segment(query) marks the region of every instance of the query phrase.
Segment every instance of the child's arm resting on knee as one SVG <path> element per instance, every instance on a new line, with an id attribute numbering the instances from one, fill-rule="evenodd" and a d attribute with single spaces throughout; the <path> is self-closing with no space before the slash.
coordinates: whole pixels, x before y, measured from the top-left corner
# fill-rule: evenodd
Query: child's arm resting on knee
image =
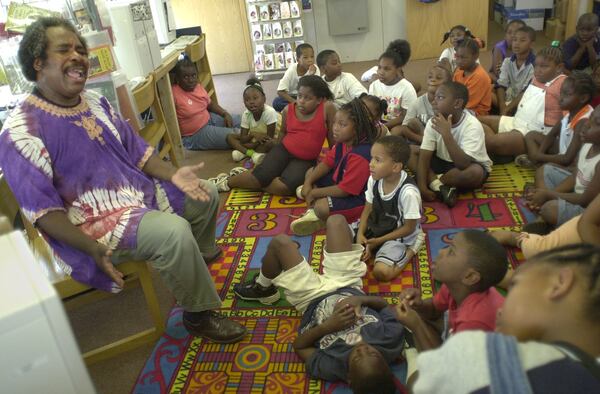
<path id="1" fill-rule="evenodd" d="M 583 213 L 578 224 L 578 231 L 583 242 L 600 245 L 600 195 L 598 195 L 588 206 Z"/>
<path id="2" fill-rule="evenodd" d="M 433 349 L 439 347 L 442 342 L 440 336 L 432 326 L 425 321 L 419 313 L 410 306 L 408 300 L 402 300 L 399 304 L 395 306 L 395 312 L 397 320 L 412 332 L 414 337 L 416 346 L 418 351 L 423 351 Z"/>
<path id="3" fill-rule="evenodd" d="M 600 192 L 600 163 L 596 165 L 595 173 L 591 181 L 583 193 L 579 194 L 574 192 L 575 180 L 575 175 L 571 175 L 560 184 L 552 191 L 547 191 L 548 195 L 555 199 L 559 198 L 571 203 L 586 207 Z"/>
<path id="4" fill-rule="evenodd" d="M 349 303 L 339 302 L 334 308 L 332 315 L 320 324 L 309 329 L 300 334 L 293 343 L 294 350 L 303 361 L 307 361 L 310 356 L 317 350 L 315 343 L 324 336 L 334 332 L 342 330 L 349 327 L 354 324 L 356 320 L 356 316 L 354 308 Z"/>

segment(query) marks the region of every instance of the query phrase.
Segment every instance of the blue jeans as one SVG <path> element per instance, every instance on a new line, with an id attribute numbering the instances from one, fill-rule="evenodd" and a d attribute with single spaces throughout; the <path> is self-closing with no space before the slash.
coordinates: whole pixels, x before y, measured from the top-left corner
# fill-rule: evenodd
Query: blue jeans
<path id="1" fill-rule="evenodd" d="M 182 137 L 182 143 L 185 148 L 189 150 L 209 150 L 214 149 L 223 150 L 230 149 L 230 147 L 226 140 L 228 134 L 239 133 L 241 119 L 241 115 L 231 115 L 233 122 L 233 128 L 225 127 L 225 122 L 223 117 L 211 112 L 210 114 L 210 118 L 207 124 L 201 128 L 193 135 Z"/>

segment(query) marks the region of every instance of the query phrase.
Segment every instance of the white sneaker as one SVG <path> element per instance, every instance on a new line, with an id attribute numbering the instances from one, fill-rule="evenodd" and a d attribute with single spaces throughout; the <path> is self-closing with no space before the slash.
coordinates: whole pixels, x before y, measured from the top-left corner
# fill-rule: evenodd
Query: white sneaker
<path id="1" fill-rule="evenodd" d="M 216 176 L 217 177 L 209 178 L 208 181 L 214 184 L 219 192 L 226 192 L 230 191 L 230 187 L 228 185 L 229 175 L 225 173 L 221 173 Z"/>
<path id="2" fill-rule="evenodd" d="M 325 227 L 325 222 L 320 219 L 316 214 L 313 209 L 308 209 L 301 217 L 291 222 L 290 227 L 291 231 L 296 235 L 301 236 L 309 235 Z"/>
<path id="3" fill-rule="evenodd" d="M 232 157 L 233 161 L 238 162 L 244 159 L 246 156 L 245 154 L 238 150 L 233 150 L 232 153 Z"/>
<path id="4" fill-rule="evenodd" d="M 255 166 L 257 166 L 262 163 L 266 155 L 265 153 L 259 153 L 255 152 L 251 157 L 252 161 L 254 162 Z"/>
<path id="5" fill-rule="evenodd" d="M 302 200 L 304 199 L 302 195 L 302 191 L 303 185 L 301 185 L 296 188 L 296 194 L 297 198 Z"/>
<path id="6" fill-rule="evenodd" d="M 229 175 L 230 176 L 232 177 L 240 174 L 249 170 L 245 169 L 247 168 L 241 167 L 234 167 L 234 168 L 230 170 Z"/>
<path id="7" fill-rule="evenodd" d="M 425 232 L 421 230 L 417 236 L 413 245 L 409 246 L 409 249 L 413 251 L 416 257 L 417 256 L 419 252 L 425 244 L 426 236 Z"/>

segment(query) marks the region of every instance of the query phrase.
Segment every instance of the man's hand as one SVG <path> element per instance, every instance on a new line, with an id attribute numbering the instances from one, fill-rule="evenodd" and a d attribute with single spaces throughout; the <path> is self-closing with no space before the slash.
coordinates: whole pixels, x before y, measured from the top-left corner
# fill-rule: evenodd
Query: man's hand
<path id="1" fill-rule="evenodd" d="M 231 116 L 228 112 L 225 112 L 223 115 L 225 126 L 225 127 L 230 128 L 234 127 L 233 126 L 233 120 Z"/>
<path id="2" fill-rule="evenodd" d="M 98 243 L 97 242 L 96 247 L 91 254 L 99 268 L 104 272 L 121 288 L 124 286 L 123 273 L 117 270 L 111 261 L 112 252 L 109 248 L 102 244 Z"/>
<path id="3" fill-rule="evenodd" d="M 436 131 L 443 136 L 447 135 L 451 133 L 452 121 L 452 117 L 451 113 L 446 119 L 441 113 L 437 113 L 432 119 L 432 128 Z"/>
<path id="4" fill-rule="evenodd" d="M 332 315 L 322 323 L 328 328 L 328 331 L 333 332 L 339 331 L 351 327 L 355 322 L 357 317 L 353 306 L 349 303 L 345 302 L 347 299 L 343 299 L 335 305 Z"/>
<path id="5" fill-rule="evenodd" d="M 202 181 L 194 172 L 204 166 L 204 163 L 200 163 L 194 166 L 185 166 L 178 169 L 172 177 L 171 182 L 178 188 L 191 198 L 195 200 L 203 201 L 205 202 L 210 200 L 209 193 Z"/>
<path id="6" fill-rule="evenodd" d="M 397 320 L 410 330 L 414 330 L 417 325 L 421 319 L 420 315 L 411 307 L 407 301 L 403 301 L 396 305 L 394 309 L 396 316 Z"/>
<path id="7" fill-rule="evenodd" d="M 399 296 L 399 303 L 405 302 L 412 308 L 418 310 L 423 305 L 423 301 L 421 295 L 420 289 L 414 288 L 409 288 L 402 291 Z"/>

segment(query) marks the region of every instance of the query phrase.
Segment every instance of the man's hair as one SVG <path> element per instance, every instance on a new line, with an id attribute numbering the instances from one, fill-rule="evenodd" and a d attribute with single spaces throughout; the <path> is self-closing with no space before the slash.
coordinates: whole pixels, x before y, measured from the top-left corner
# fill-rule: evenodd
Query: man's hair
<path id="1" fill-rule="evenodd" d="M 178 60 L 173 69 L 173 72 L 176 77 L 181 77 L 182 70 L 185 68 L 194 68 L 194 70 L 196 70 L 196 66 L 195 65 L 187 55 L 185 55 L 179 60 Z"/>
<path id="2" fill-rule="evenodd" d="M 505 277 L 508 267 L 508 262 L 505 249 L 497 240 L 488 233 L 478 230 L 464 230 L 462 234 L 468 245 L 468 249 L 467 254 L 469 257 L 468 265 L 480 274 L 480 281 L 474 286 L 474 290 L 480 292 L 498 284 Z"/>
<path id="3" fill-rule="evenodd" d="M 587 282 L 587 301 L 584 306 L 586 313 L 590 320 L 600 323 L 600 247 L 587 244 L 573 244 L 557 248 L 538 254 L 528 261 L 527 264 L 547 264 L 558 267 L 572 266 L 576 266 L 583 271 L 582 279 Z"/>
<path id="4" fill-rule="evenodd" d="M 522 32 L 528 34 L 529 37 L 531 41 L 535 41 L 536 39 L 536 31 L 531 27 L 526 25 L 521 27 L 515 32 Z"/>
<path id="5" fill-rule="evenodd" d="M 333 50 L 327 49 L 326 50 L 322 50 L 317 56 L 316 60 L 318 68 L 319 67 L 324 67 L 327 62 L 330 56 L 337 53 Z"/>
<path id="6" fill-rule="evenodd" d="M 584 13 L 579 17 L 577 22 L 577 26 L 580 26 L 586 24 L 593 24 L 597 26 L 599 25 L 599 20 L 598 15 L 597 15 L 593 13 Z"/>
<path id="7" fill-rule="evenodd" d="M 443 86 L 447 89 L 454 99 L 459 99 L 463 100 L 463 104 L 462 108 L 464 108 L 468 102 L 469 98 L 469 94 L 468 90 L 465 85 L 461 83 L 453 81 L 449 81 L 442 84 L 441 86 Z"/>
<path id="8" fill-rule="evenodd" d="M 47 50 L 49 43 L 46 31 L 52 27 L 61 27 L 74 33 L 87 51 L 87 43 L 74 26 L 68 20 L 57 17 L 41 17 L 30 25 L 27 28 L 20 43 L 18 51 L 18 59 L 24 76 L 30 81 L 36 82 L 37 76 L 37 72 L 34 67 L 34 62 L 38 58 L 45 62 L 47 58 Z"/>
<path id="9" fill-rule="evenodd" d="M 299 58 L 302 56 L 302 52 L 307 49 L 313 50 L 314 51 L 313 47 L 309 44 L 307 43 L 303 43 L 297 46 L 295 51 L 296 53 L 296 57 Z"/>
<path id="10" fill-rule="evenodd" d="M 392 394 L 396 393 L 396 390 L 394 382 L 394 377 L 389 367 L 387 368 L 373 368 L 370 372 L 362 374 L 359 376 L 354 376 L 350 381 L 350 387 L 354 394 Z"/>
<path id="11" fill-rule="evenodd" d="M 393 161 L 397 163 L 402 163 L 405 167 L 410 155 L 410 149 L 405 139 L 402 137 L 394 135 L 390 135 L 379 138 L 374 142 L 381 145 L 384 147 L 386 153 L 391 157 Z"/>

